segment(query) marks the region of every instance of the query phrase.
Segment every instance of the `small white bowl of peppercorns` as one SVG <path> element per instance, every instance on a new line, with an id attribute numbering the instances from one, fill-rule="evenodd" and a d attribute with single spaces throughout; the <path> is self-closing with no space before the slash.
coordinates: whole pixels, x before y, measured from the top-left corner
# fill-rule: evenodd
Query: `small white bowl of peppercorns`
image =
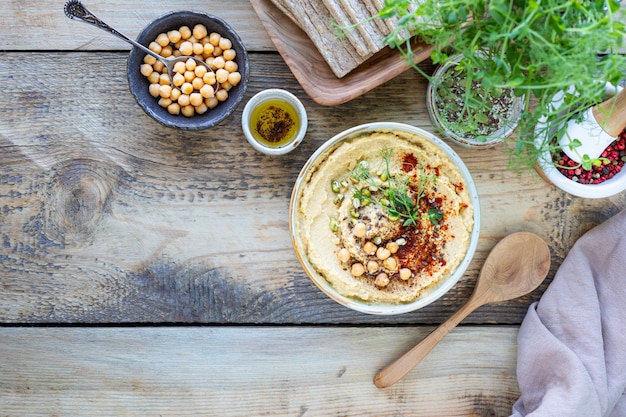
<path id="1" fill-rule="evenodd" d="M 189 130 L 198 130 L 213 127 L 228 117 L 237 107 L 245 95 L 249 71 L 247 53 L 241 39 L 228 23 L 216 16 L 196 11 L 175 11 L 167 14 L 157 19 L 144 28 L 137 38 L 138 42 L 164 58 L 189 57 L 174 65 L 174 72 L 170 75 L 162 62 L 137 48 L 132 48 L 128 61 L 128 73 L 129 87 L 141 108 L 150 116 L 165 126 Z M 206 65 L 197 62 L 202 60 Z"/>

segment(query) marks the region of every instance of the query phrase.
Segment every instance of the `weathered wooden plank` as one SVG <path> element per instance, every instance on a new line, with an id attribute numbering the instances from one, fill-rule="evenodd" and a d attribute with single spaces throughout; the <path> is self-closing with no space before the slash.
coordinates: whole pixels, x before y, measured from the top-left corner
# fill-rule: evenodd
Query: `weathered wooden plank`
<path id="1" fill-rule="evenodd" d="M 517 329 L 509 327 L 483 327 L 457 328 L 420 364 L 402 381 L 388 389 L 379 390 L 371 383 L 376 372 L 426 335 L 428 328 L 274 327 L 168 327 L 164 328 L 0 328 L 0 414 L 4 416 L 125 416 L 148 415 L 171 416 L 211 415 L 228 416 L 357 416 L 362 415 L 391 416 L 507 416 L 519 393 L 515 373 Z"/>
<path id="2" fill-rule="evenodd" d="M 466 300 L 489 249 L 506 234 L 521 230 L 535 231 L 546 239 L 553 253 L 553 273 L 579 235 L 625 207 L 625 194 L 601 201 L 572 198 L 543 182 L 533 171 L 518 175 L 506 169 L 507 157 L 501 148 L 477 151 L 457 148 L 474 176 L 481 199 L 481 241 L 474 261 L 458 285 L 438 302 L 420 311 L 398 317 L 377 317 L 355 313 L 330 301 L 306 278 L 292 251 L 288 230 L 287 213 L 292 184 L 304 162 L 321 143 L 348 127 L 372 121 L 401 121 L 432 130 L 425 108 L 425 80 L 412 70 L 352 102 L 330 108 L 317 105 L 306 97 L 278 55 L 252 54 L 252 72 L 248 98 L 262 88 L 279 87 L 291 90 L 303 100 L 309 114 L 309 130 L 303 145 L 283 158 L 266 157 L 253 150 L 243 138 L 240 125 L 242 106 L 218 127 L 202 132 L 183 132 L 160 126 L 141 111 L 128 91 L 125 75 L 126 53 L 6 53 L 0 54 L 0 84 L 5 87 L 0 105 L 0 322 L 11 323 L 193 322 L 212 323 L 440 323 Z M 533 294 L 501 305 L 482 307 L 465 322 L 519 323 L 531 301 L 537 299 L 549 281 Z M 22 64 L 31 69 L 18 75 L 13 70 Z"/>
<path id="3" fill-rule="evenodd" d="M 48 0 L 32 1 L 6 0 L 2 3 L 2 12 L 0 16 L 0 50 L 10 51 L 47 50 L 129 50 L 130 45 L 112 35 L 78 21 L 72 21 L 65 16 L 63 9 L 66 0 Z M 247 48 L 252 51 L 276 51 L 274 46 L 248 0 L 194 0 L 178 1 L 152 0 L 148 3 L 113 0 L 101 2 L 85 0 L 84 4 L 97 16 L 121 32 L 134 39 L 145 26 L 158 17 L 175 10 L 188 10 L 204 12 L 218 16 L 227 21 L 239 34 Z"/>

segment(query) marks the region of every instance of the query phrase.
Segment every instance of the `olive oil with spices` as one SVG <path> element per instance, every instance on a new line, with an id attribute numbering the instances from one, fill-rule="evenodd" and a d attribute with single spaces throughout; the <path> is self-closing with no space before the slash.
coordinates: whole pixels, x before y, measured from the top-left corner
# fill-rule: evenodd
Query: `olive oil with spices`
<path id="1" fill-rule="evenodd" d="M 251 112 L 250 121 L 250 129 L 255 139 L 267 146 L 277 148 L 285 145 L 294 140 L 299 129 L 300 121 L 296 109 L 289 103 L 285 101 L 277 99 L 271 99 L 260 104 Z"/>

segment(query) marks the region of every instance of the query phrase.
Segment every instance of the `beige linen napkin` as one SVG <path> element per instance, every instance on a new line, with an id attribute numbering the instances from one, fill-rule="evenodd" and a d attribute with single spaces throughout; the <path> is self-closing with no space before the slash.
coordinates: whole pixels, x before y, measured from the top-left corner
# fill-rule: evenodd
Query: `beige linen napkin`
<path id="1" fill-rule="evenodd" d="M 517 373 L 521 395 L 513 407 L 513 416 L 552 417 L 609 417 L 626 416 L 626 271 L 626 210 L 588 232 L 577 241 L 558 270 L 552 282 L 539 301 L 531 305 L 522 323 L 518 337 L 518 352 Z"/>

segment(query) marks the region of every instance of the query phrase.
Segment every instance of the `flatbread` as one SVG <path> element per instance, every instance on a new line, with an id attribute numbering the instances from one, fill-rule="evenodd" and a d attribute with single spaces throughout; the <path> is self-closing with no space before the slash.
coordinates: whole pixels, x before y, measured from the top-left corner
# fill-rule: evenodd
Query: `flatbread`
<path id="1" fill-rule="evenodd" d="M 398 18 L 380 19 L 378 18 L 364 22 L 377 14 L 384 5 L 384 0 L 270 0 L 306 33 L 336 76 L 342 78 L 385 47 L 384 39 L 393 32 L 397 24 Z M 361 22 L 353 29 L 344 30 L 346 36 L 340 36 L 333 22 L 342 27 L 348 27 Z M 400 37 L 408 37 L 407 33 L 402 33 Z"/>

